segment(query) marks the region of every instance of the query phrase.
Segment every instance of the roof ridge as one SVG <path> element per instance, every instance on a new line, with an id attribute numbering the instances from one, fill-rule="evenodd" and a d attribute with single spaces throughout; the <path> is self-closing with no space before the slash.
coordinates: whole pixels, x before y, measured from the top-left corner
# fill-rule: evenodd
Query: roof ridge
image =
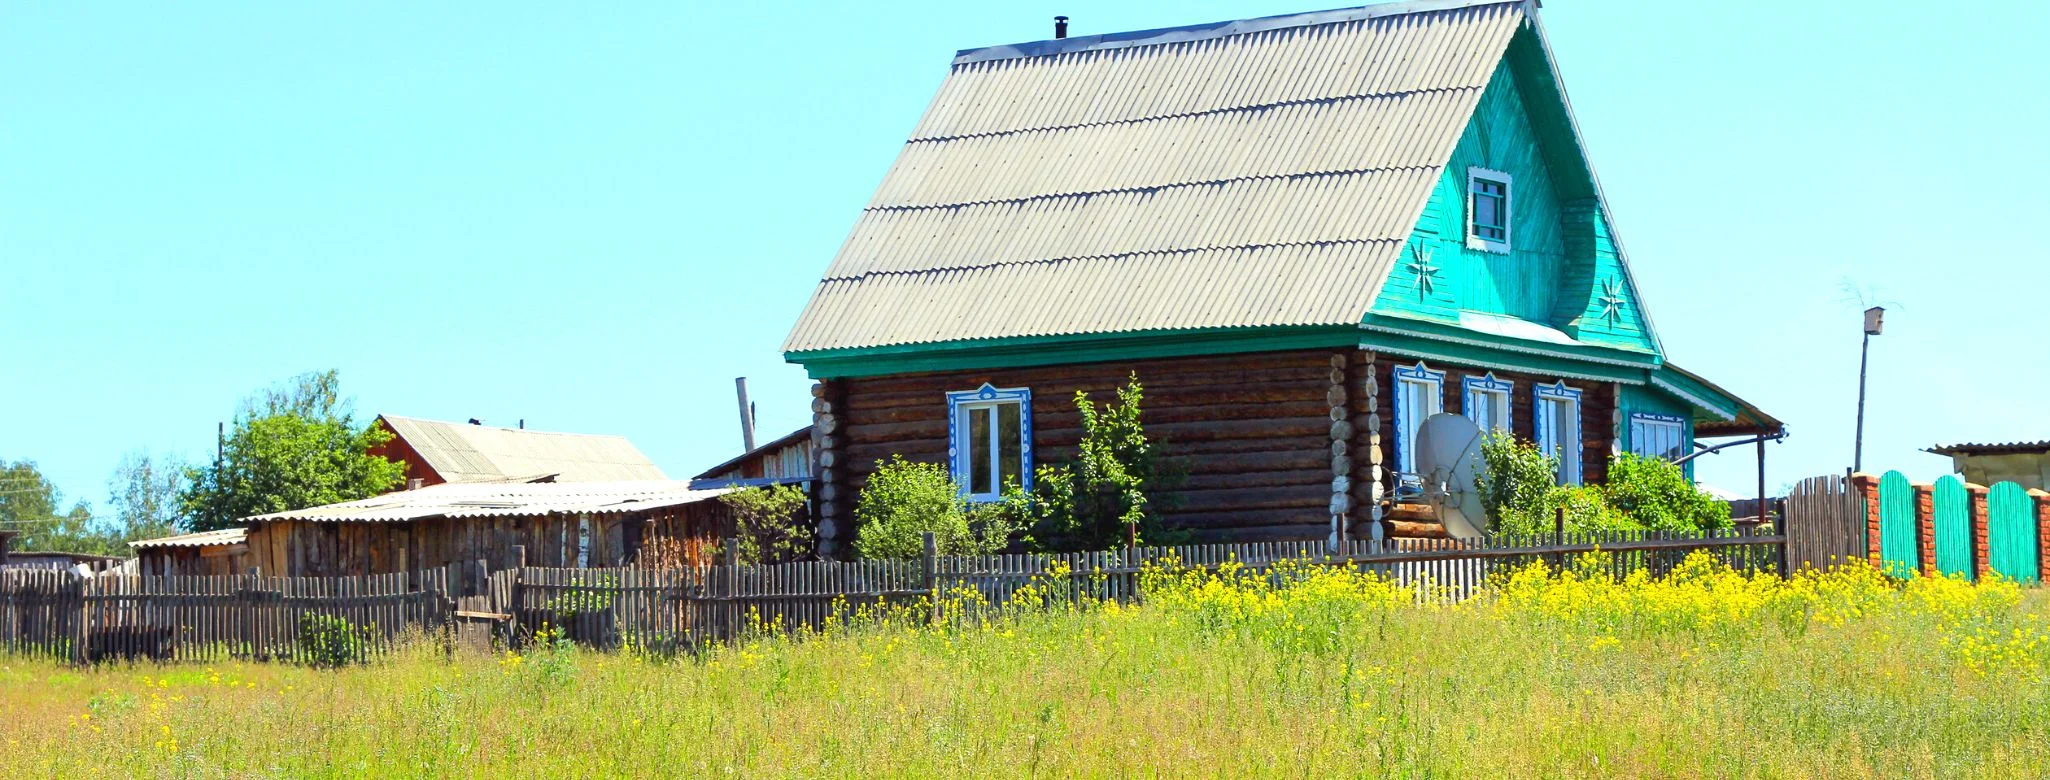
<path id="1" fill-rule="evenodd" d="M 1376 167 L 1274 174 L 1264 174 L 1193 181 L 1171 182 L 1162 184 L 1029 195 L 1020 197 L 909 205 L 869 206 L 863 209 L 863 214 L 883 211 L 900 212 L 949 209 L 985 205 L 1010 204 L 1070 198 L 1085 198 L 1104 195 L 1150 192 L 1206 186 L 1215 186 L 1240 182 L 1267 180 L 1291 180 L 1406 171 L 1426 171 L 1445 168 L 1443 164 L 1433 165 L 1395 165 Z"/>
<path id="2" fill-rule="evenodd" d="M 1354 244 L 1402 244 L 1404 239 L 1384 238 L 1356 239 L 1343 239 L 1204 246 L 1198 247 L 1154 249 L 1106 254 L 1077 255 L 1016 261 L 896 270 L 867 271 L 857 276 L 828 276 L 821 279 L 820 284 L 838 281 L 860 281 L 871 277 L 913 275 L 955 271 L 973 271 L 999 267 L 1041 265 L 1084 260 L 1106 260 L 1149 255 L 1169 255 L 1205 252 L 1252 250 L 1289 247 L 1330 246 Z"/>
<path id="3" fill-rule="evenodd" d="M 980 47 L 959 50 L 953 62 L 954 66 L 987 61 L 1039 57 L 1088 51 L 1100 51 L 1202 41 L 1276 30 L 1499 5 L 1525 5 L 1530 0 L 1408 0 L 1353 7 L 1179 26 Z"/>
<path id="4" fill-rule="evenodd" d="M 940 143 L 971 139 L 990 138 L 1025 134 L 1133 124 L 1155 121 L 1190 118 L 1242 112 L 1262 111 L 1288 107 L 1333 104 L 1344 102 L 1406 97 L 1425 94 L 1486 90 L 1486 83 L 1475 85 L 1412 89 L 1384 92 L 1362 93 L 1260 103 L 1102 121 L 1057 125 L 1049 125 L 952 135 L 916 136 L 907 139 L 906 145 L 921 143 Z"/>

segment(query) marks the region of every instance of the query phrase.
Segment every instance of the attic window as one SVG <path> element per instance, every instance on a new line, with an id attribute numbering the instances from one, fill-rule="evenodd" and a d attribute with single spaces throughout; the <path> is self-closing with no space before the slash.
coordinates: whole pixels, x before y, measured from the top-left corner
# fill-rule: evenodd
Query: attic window
<path id="1" fill-rule="evenodd" d="M 1468 246 L 1479 250 L 1505 253 L 1511 250 L 1510 220 L 1512 179 L 1508 173 L 1475 167 L 1469 169 Z"/>

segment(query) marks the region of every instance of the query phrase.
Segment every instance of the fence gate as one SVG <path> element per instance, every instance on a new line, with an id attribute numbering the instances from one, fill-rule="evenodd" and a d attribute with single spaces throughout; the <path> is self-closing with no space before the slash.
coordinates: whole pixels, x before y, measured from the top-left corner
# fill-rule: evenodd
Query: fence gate
<path id="1" fill-rule="evenodd" d="M 1961 576 L 1968 579 L 1972 577 L 1970 499 L 1962 481 L 1955 476 L 1946 475 L 1935 482 L 1932 500 L 1934 543 L 1934 561 L 1939 574 Z"/>
<path id="2" fill-rule="evenodd" d="M 1884 570 L 1896 576 L 1910 576 L 1918 572 L 1920 564 L 1916 541 L 1917 512 L 1913 487 L 1907 478 L 1898 471 L 1888 471 L 1882 477 L 1879 486 L 1881 553 Z"/>
<path id="3" fill-rule="evenodd" d="M 1865 559 L 1867 552 L 1867 515 L 1863 500 L 1852 491 L 1846 478 L 1840 475 L 1825 475 L 1802 480 L 1791 489 L 1786 499 L 1784 523 L 1788 537 L 1788 566 L 1792 569 L 1808 568 L 1825 569 L 1844 561 Z"/>
<path id="4" fill-rule="evenodd" d="M 2033 500 L 2021 486 L 2012 482 L 2003 482 L 1992 486 L 1988 498 L 1988 555 L 1991 568 L 2003 576 L 2022 582 L 2035 582 L 2039 580 L 2037 528 Z"/>

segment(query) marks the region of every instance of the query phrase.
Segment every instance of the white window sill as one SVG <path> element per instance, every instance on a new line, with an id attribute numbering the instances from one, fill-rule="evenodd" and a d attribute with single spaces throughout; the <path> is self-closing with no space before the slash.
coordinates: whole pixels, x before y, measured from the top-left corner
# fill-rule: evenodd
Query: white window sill
<path id="1" fill-rule="evenodd" d="M 1466 242 L 1466 247 L 1471 250 L 1488 252 L 1498 254 L 1511 254 L 1511 248 L 1508 243 L 1488 240 L 1476 237 L 1469 236 Z"/>

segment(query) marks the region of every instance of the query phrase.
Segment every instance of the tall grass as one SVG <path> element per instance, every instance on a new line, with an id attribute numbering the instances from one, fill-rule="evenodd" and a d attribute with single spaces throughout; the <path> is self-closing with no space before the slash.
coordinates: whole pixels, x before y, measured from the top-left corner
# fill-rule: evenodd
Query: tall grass
<path id="1" fill-rule="evenodd" d="M 1492 595 L 1464 605 L 1420 605 L 1414 593 L 1374 578 L 1314 567 L 1152 575 L 1147 604 L 1036 610 L 941 628 L 906 623 L 904 613 L 801 639 L 761 639 L 702 659 L 660 660 L 584 653 L 550 642 L 521 654 L 448 658 L 425 643 L 369 665 L 329 671 L 278 665 L 72 669 L 42 660 L 0 659 L 0 775 L 327 776 L 475 774 L 522 776 L 704 775 L 719 776 L 1469 776 L 1744 777 L 2043 776 L 2050 768 L 2050 596 L 2008 585 L 1920 579 L 1901 586 L 1861 567 L 1787 581 L 1743 576 L 1696 559 L 1663 580 L 1608 581 L 1591 568 L 1517 571 Z"/>

